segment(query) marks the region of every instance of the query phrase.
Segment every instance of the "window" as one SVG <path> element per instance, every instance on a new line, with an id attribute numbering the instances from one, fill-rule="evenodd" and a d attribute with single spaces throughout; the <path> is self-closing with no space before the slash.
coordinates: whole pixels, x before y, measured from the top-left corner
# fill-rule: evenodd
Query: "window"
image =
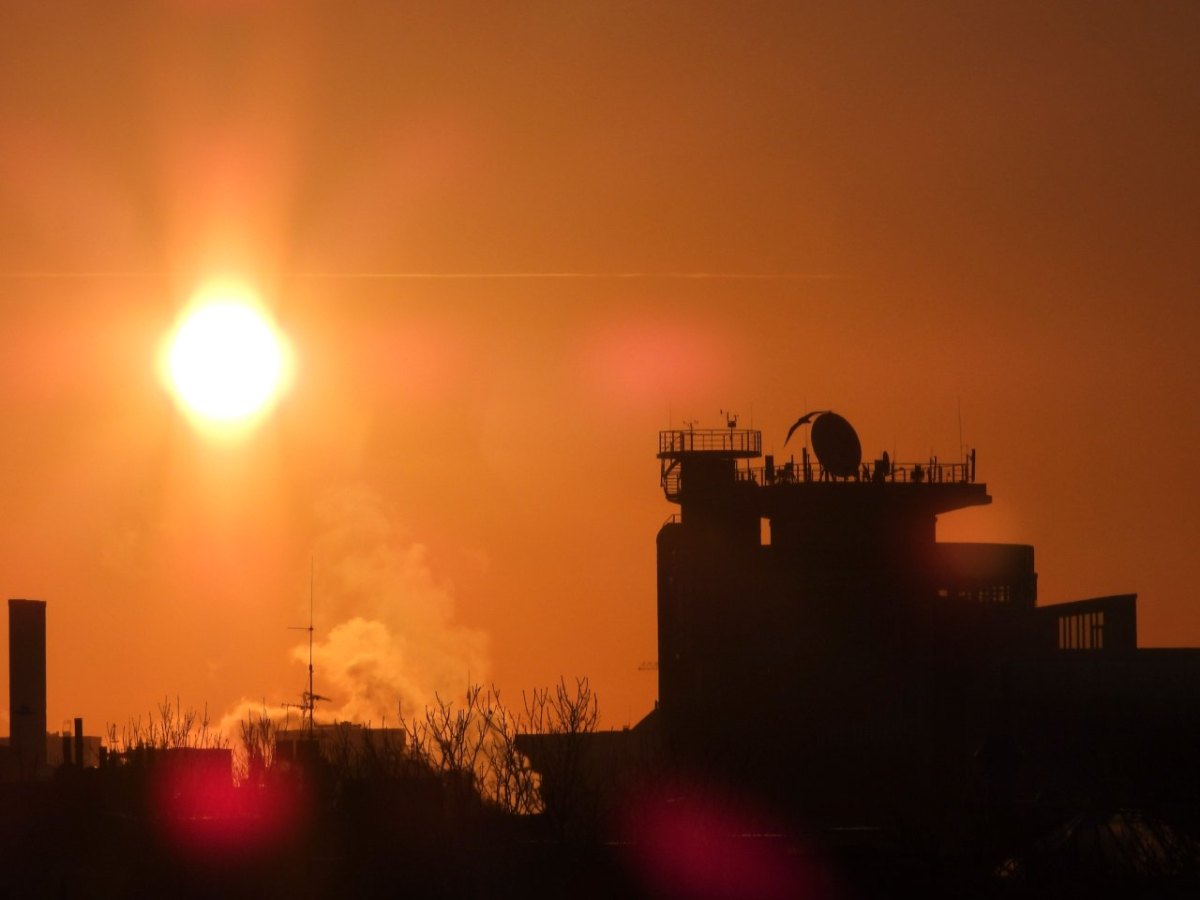
<path id="1" fill-rule="evenodd" d="M 1103 649 L 1104 627 L 1104 613 L 1103 610 L 1062 616 L 1058 619 L 1058 649 L 1073 649 L 1096 650 Z"/>

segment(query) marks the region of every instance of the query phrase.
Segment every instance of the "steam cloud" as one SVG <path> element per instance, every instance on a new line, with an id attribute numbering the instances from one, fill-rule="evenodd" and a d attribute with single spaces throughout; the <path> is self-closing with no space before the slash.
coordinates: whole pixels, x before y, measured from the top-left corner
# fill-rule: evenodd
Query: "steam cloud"
<path id="1" fill-rule="evenodd" d="M 426 546 L 409 539 L 378 495 L 362 486 L 331 491 L 317 507 L 322 531 L 316 543 L 318 620 L 336 622 L 312 648 L 318 681 L 315 692 L 332 698 L 323 708 L 340 719 L 364 722 L 397 721 L 399 708 L 407 718 L 422 711 L 438 692 L 444 698 L 462 693 L 468 678 L 483 681 L 489 668 L 487 634 L 454 622 L 455 602 L 449 584 L 436 580 L 429 566 Z M 307 645 L 295 647 L 293 657 L 307 664 Z"/>
<path id="2" fill-rule="evenodd" d="M 317 721 L 344 720 L 390 726 L 422 714 L 437 692 L 443 698 L 458 697 L 470 680 L 484 682 L 490 669 L 486 633 L 454 622 L 455 601 L 449 584 L 437 580 L 429 567 L 427 548 L 409 538 L 379 495 L 360 485 L 329 492 L 317 506 L 320 533 L 315 543 L 316 577 L 316 629 L 313 651 L 316 693 L 331 698 L 317 705 Z M 297 711 L 243 699 L 221 718 L 220 731 L 236 742 L 240 722 L 266 714 L 279 723 L 299 724 Z M 292 658 L 307 666 L 307 641 L 292 649 Z"/>

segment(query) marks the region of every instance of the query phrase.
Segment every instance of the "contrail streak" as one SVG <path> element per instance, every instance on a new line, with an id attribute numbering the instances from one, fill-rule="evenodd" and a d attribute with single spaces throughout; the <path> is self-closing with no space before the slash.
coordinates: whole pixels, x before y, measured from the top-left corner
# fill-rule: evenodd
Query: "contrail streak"
<path id="1" fill-rule="evenodd" d="M 848 276 L 832 273 L 661 272 L 495 272 L 473 273 L 433 272 L 334 272 L 288 272 L 276 273 L 275 277 L 292 279 L 333 280 L 453 280 L 458 281 L 481 280 L 695 280 L 736 281 L 840 280 Z M 0 279 L 18 280 L 113 279 L 143 279 L 172 277 L 166 272 L 107 271 L 62 272 L 31 271 L 27 272 L 0 272 Z"/>
<path id="2" fill-rule="evenodd" d="M 389 272 L 291 272 L 284 277 L 315 279 L 410 280 L 636 280 L 736 280 L 757 281 L 780 280 L 833 280 L 846 277 L 831 273 L 738 273 L 716 272 L 499 272 L 477 273 Z"/>
<path id="3" fill-rule="evenodd" d="M 38 271 L 26 271 L 24 272 L 0 272 L 0 278 L 15 280 L 64 279 L 153 278 L 168 277 L 166 272 L 106 271 L 62 272 Z"/>

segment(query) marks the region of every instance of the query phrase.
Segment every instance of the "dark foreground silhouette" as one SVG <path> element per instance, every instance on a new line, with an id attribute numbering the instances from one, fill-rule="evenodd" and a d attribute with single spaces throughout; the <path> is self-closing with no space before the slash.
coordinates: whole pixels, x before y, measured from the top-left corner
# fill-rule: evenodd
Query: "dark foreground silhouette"
<path id="1" fill-rule="evenodd" d="M 1033 819 L 1026 809 L 1014 821 L 989 820 L 971 851 L 934 852 L 920 836 L 851 829 L 806 829 L 765 802 L 697 780 L 685 784 L 677 777 L 644 780 L 606 797 L 606 808 L 581 803 L 565 823 L 548 814 L 512 815 L 482 801 L 469 781 L 415 766 L 406 773 L 345 776 L 323 764 L 308 772 L 283 767 L 258 783 L 233 787 L 158 760 L 114 770 L 62 768 L 53 783 L 6 785 L 0 797 L 5 897 L 610 897 L 657 898 L 1194 896 L 1199 887 L 1191 820 L 1167 821 L 1144 811 L 1121 810 L 1085 812 L 1044 804 Z"/>
<path id="2" fill-rule="evenodd" d="M 767 898 L 978 897 L 1188 897 L 1200 895 L 1200 651 L 1138 649 L 1135 595 L 1117 595 L 1039 606 L 1032 546 L 937 542 L 936 519 L 958 509 L 991 503 L 970 451 L 960 462 L 865 460 L 850 422 L 826 410 L 801 417 L 786 435 L 808 426 L 813 448 L 783 461 L 762 455 L 761 432 L 736 428 L 671 430 L 659 436 L 662 487 L 679 511 L 658 532 L 659 704 L 637 727 L 598 732 L 595 700 L 585 679 L 534 695 L 523 716 L 509 717 L 493 695 L 471 689 L 461 709 L 442 702 L 389 737 L 334 724 L 291 734 L 247 727 L 247 772 L 235 788 L 227 749 L 131 746 L 95 770 L 64 764 L 52 781 L 2 784 L 0 821 L 6 892 L 15 897 L 280 896 Z M 35 719 L 44 660 L 25 655 L 28 704 Z M 38 746 L 29 727 L 19 760 Z"/>

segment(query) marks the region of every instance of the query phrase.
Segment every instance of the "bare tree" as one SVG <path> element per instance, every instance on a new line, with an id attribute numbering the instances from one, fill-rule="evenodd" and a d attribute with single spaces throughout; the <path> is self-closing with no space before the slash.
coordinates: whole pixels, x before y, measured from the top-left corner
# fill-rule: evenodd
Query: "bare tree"
<path id="1" fill-rule="evenodd" d="M 498 704 L 494 689 L 484 693 L 480 685 L 472 685 L 467 688 L 462 707 L 456 708 L 453 702 L 435 694 L 435 704 L 426 708 L 424 718 L 415 718 L 407 725 L 414 754 L 436 770 L 457 778 L 469 785 L 477 784 L 483 750 L 488 741 Z"/>
<path id="2" fill-rule="evenodd" d="M 569 688 L 563 678 L 552 688 L 536 689 L 524 698 L 526 727 L 531 738 L 540 745 L 537 762 L 541 775 L 540 797 L 544 810 L 562 837 L 585 830 L 595 825 L 598 814 L 595 792 L 589 784 L 586 771 L 588 735 L 595 731 L 599 720 L 598 702 L 587 678 L 575 678 L 574 689 Z"/>
<path id="3" fill-rule="evenodd" d="M 229 747 L 229 740 L 214 728 L 208 714 L 207 704 L 201 713 L 190 707 L 183 709 L 177 697 L 173 707 L 168 697 L 164 698 L 157 707 L 149 712 L 144 723 L 141 717 L 131 719 L 117 737 L 115 724 L 107 726 L 109 748 L 122 755 L 132 750 L 149 749 L 197 748 L 204 749 L 225 749 Z"/>
<path id="4" fill-rule="evenodd" d="M 257 717 L 252 712 L 247 714 L 247 718 L 240 722 L 240 733 L 243 756 L 235 764 L 235 775 L 239 782 L 246 781 L 252 784 L 261 784 L 268 773 L 274 765 L 276 736 L 278 732 L 278 724 L 268 715 L 265 707 Z"/>
<path id="5" fill-rule="evenodd" d="M 491 730 L 484 748 L 485 773 L 479 784 L 485 797 L 505 812 L 518 815 L 532 814 L 542 811 L 538 777 L 530 765 L 529 760 L 517 747 L 519 735 L 528 733 L 528 722 L 519 714 L 510 713 L 500 702 L 499 690 L 492 687 L 495 710 L 490 722 Z"/>
<path id="6" fill-rule="evenodd" d="M 462 785 L 473 788 L 483 800 L 508 813 L 524 815 L 541 811 L 537 775 L 517 745 L 520 736 L 530 733 L 532 727 L 528 715 L 507 709 L 501 701 L 500 692 L 494 685 L 485 690 L 481 685 L 471 685 L 467 691 L 461 707 L 435 694 L 435 703 L 407 725 L 413 756 Z"/>

